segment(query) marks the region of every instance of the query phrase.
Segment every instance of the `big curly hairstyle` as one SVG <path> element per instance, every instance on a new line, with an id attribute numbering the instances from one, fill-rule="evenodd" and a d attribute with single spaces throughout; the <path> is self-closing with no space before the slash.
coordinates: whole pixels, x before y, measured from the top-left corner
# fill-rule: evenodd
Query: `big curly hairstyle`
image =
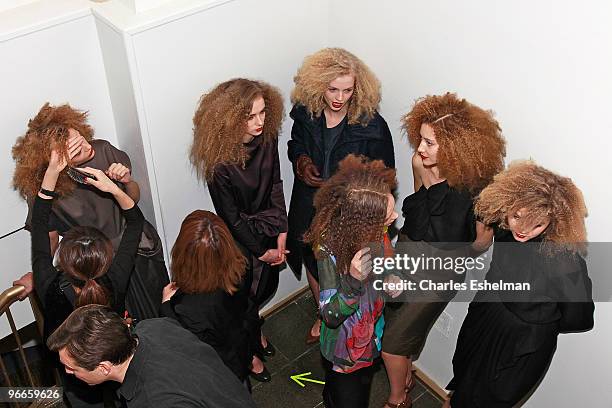
<path id="1" fill-rule="evenodd" d="M 379 81 L 373 73 L 361 60 L 351 53 L 341 48 L 325 48 L 305 58 L 294 79 L 295 85 L 291 95 L 291 102 L 303 105 L 313 117 L 319 117 L 327 105 L 324 98 L 324 94 L 328 87 L 330 82 L 341 76 L 348 75 L 353 75 L 355 79 L 354 92 L 349 102 L 347 117 L 349 125 L 359 123 L 365 126 L 373 118 L 381 99 L 381 86 Z"/>
<path id="2" fill-rule="evenodd" d="M 88 142 L 93 139 L 93 128 L 87 124 L 87 112 L 74 109 L 68 104 L 53 106 L 46 102 L 34 118 L 28 121 L 28 128 L 25 135 L 18 137 L 12 149 L 12 156 L 16 163 L 13 179 L 13 186 L 24 199 L 32 197 L 39 191 L 49 161 L 52 149 L 56 148 L 64 160 L 69 161 L 67 146 L 69 128 L 76 129 Z M 58 194 L 66 195 L 73 191 L 76 183 L 69 178 L 66 171 L 62 171 L 58 179 L 55 190 Z"/>
<path id="3" fill-rule="evenodd" d="M 396 186 L 396 169 L 386 168 L 382 160 L 370 161 L 362 156 L 349 155 L 339 163 L 339 170 L 320 187 L 314 198 L 315 216 L 309 230 L 305 233 L 304 240 L 311 244 L 318 257 L 322 248 L 336 256 L 337 270 L 341 273 L 347 273 L 352 259 L 356 252 L 371 242 L 380 242 L 383 238 L 383 227 L 387 212 L 388 196 Z"/>
<path id="4" fill-rule="evenodd" d="M 491 111 L 486 111 L 468 102 L 464 99 L 459 99 L 453 92 L 438 96 L 428 96 L 418 99 L 410 112 L 403 117 L 403 126 L 412 147 L 416 151 L 421 141 L 420 130 L 422 124 L 429 124 L 433 129 L 439 148 L 437 155 L 437 159 L 440 176 L 446 179 L 450 186 L 476 193 L 490 183 L 493 179 L 494 175 L 503 170 L 505 153 L 505 141 L 501 134 L 501 129 Z"/>
<path id="5" fill-rule="evenodd" d="M 532 226 L 548 218 L 551 222 L 543 234 L 543 241 L 558 244 L 573 251 L 584 253 L 586 240 L 585 218 L 587 214 L 586 206 L 581 192 L 575 185 L 570 178 L 560 176 L 542 167 L 531 161 L 518 161 L 510 164 L 508 169 L 496 175 L 493 182 L 481 191 L 475 202 L 475 213 L 484 223 L 489 225 L 498 223 L 502 228 L 508 228 L 507 214 L 513 214 L 518 210 L 526 207 L 528 213 L 520 218 L 520 225 Z"/>
<path id="6" fill-rule="evenodd" d="M 264 97 L 266 114 L 262 136 L 264 144 L 270 142 L 277 138 L 284 115 L 283 99 L 279 91 L 274 87 L 266 83 L 242 78 L 237 78 L 219 84 L 208 93 L 201 96 L 193 121 L 194 127 L 193 131 L 194 135 L 190 153 L 190 158 L 199 178 L 209 182 L 212 178 L 216 166 L 220 164 L 235 164 L 244 166 L 248 157 L 247 151 L 242 141 L 246 131 L 248 117 L 251 111 L 254 100 L 260 96 Z"/>

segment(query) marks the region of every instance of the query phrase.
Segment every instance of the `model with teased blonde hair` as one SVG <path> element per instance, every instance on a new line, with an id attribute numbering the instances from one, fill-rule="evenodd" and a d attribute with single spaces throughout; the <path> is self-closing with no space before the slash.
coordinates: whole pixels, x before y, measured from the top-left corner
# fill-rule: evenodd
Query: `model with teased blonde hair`
<path id="1" fill-rule="evenodd" d="M 13 183 L 14 187 L 28 203 L 29 209 L 25 227 L 30 227 L 33 203 L 48 166 L 52 151 L 56 151 L 67 164 L 59 174 L 55 191 L 58 196 L 53 203 L 48 229 L 52 254 L 57 249 L 60 235 L 64 236 L 73 227 L 93 227 L 102 232 L 110 241 L 116 253 L 126 228 L 126 222 L 120 207 L 112 197 L 83 183 L 84 177 L 74 167 L 91 167 L 102 171 L 137 203 L 140 197 L 139 186 L 132 176 L 130 159 L 126 153 L 118 149 L 106 140 L 94 139 L 94 131 L 87 121 L 88 113 L 77 109 L 67 104 L 55 106 L 46 103 L 28 123 L 26 133 L 17 139 L 12 151 L 15 164 Z M 126 305 L 131 316 L 138 320 L 158 316 L 163 287 L 168 283 L 168 278 L 161 241 L 154 227 L 145 221 L 139 246 L 135 272 L 132 276 L 128 290 Z"/>
<path id="2" fill-rule="evenodd" d="M 593 327 L 593 307 L 591 282 L 588 276 L 586 263 L 582 256 L 586 239 L 585 226 L 586 208 L 581 192 L 569 178 L 560 176 L 532 162 L 517 162 L 495 177 L 494 181 L 479 194 L 475 207 L 476 213 L 484 222 L 495 224 L 495 242 L 491 264 L 485 279 L 489 282 L 499 281 L 529 283 L 529 290 L 517 293 L 505 291 L 480 291 L 470 305 L 459 334 L 453 361 L 454 378 L 446 388 L 454 391 L 449 404 L 454 408 L 473 407 L 513 407 L 527 395 L 542 378 L 555 352 L 558 334 L 566 332 L 586 331 Z"/>
<path id="3" fill-rule="evenodd" d="M 403 117 L 403 125 L 414 152 L 412 159 L 415 192 L 404 199 L 402 210 L 405 220 L 398 242 L 422 241 L 428 243 L 453 243 L 448 248 L 467 243 L 480 252 L 490 245 L 493 232 L 475 219 L 473 211 L 473 197 L 492 180 L 495 174 L 503 169 L 505 145 L 498 122 L 494 119 L 492 113 L 450 93 L 419 98 L 410 112 Z M 390 307 L 386 309 L 387 326 L 383 344 L 383 357 L 390 381 L 390 394 L 386 406 L 393 408 L 402 408 L 411 406 L 409 391 L 415 384 L 411 374 L 412 358 L 420 353 L 431 327 L 446 306 L 445 302 L 422 302 L 406 302 L 398 307 Z M 408 249 L 409 245 L 400 245 L 401 248 Z"/>
<path id="4" fill-rule="evenodd" d="M 371 271 L 371 257 L 380 255 L 371 253 L 367 245 L 380 242 L 386 256 L 392 249 L 385 229 L 399 216 L 394 210 L 395 202 L 392 192 L 396 185 L 395 169 L 386 168 L 381 160 L 370 162 L 365 158 L 349 155 L 339 163 L 339 170 L 323 184 L 315 196 L 314 202 L 316 213 L 311 226 L 304 239 L 314 247 L 318 260 L 320 291 L 319 305 L 323 322 L 321 328 L 320 345 L 326 374 L 323 395 L 325 406 L 330 408 L 347 407 L 367 407 L 373 373 L 373 364 L 380 355 L 380 343 L 384 322 L 382 315 L 384 303 L 381 292 L 374 289 Z"/>
<path id="5" fill-rule="evenodd" d="M 377 111 L 381 99 L 380 82 L 367 66 L 356 56 L 341 48 L 325 48 L 305 58 L 294 79 L 295 85 L 291 97 L 294 106 L 290 114 L 294 122 L 288 148 L 288 155 L 294 170 L 294 182 L 289 213 L 288 262 L 296 275 L 301 275 L 302 263 L 306 266 L 307 277 L 314 297 L 318 299 L 317 265 L 311 248 L 303 243 L 303 235 L 310 225 L 314 214 L 313 197 L 321 183 L 334 174 L 340 161 L 349 154 L 362 155 L 371 159 L 382 159 L 387 167 L 394 167 L 393 141 L 387 124 Z M 318 342 L 320 319 L 318 319 L 307 335 L 306 342 L 311 344 Z"/>
<path id="6" fill-rule="evenodd" d="M 247 260 L 246 284 L 250 290 L 253 307 L 247 312 L 251 319 L 259 321 L 258 310 L 272 296 L 278 285 L 278 266 L 285 262 L 287 231 L 287 219 L 278 153 L 278 136 L 283 116 L 283 101 L 279 91 L 265 82 L 239 78 L 223 82 L 201 97 L 193 120 L 194 136 L 191 151 L 191 160 L 198 174 L 207 184 L 216 212 L 227 225 Z M 274 355 L 273 347 L 262 334 L 261 340 L 254 352 L 252 376 L 259 381 L 270 381 L 271 377 L 260 357 Z"/>

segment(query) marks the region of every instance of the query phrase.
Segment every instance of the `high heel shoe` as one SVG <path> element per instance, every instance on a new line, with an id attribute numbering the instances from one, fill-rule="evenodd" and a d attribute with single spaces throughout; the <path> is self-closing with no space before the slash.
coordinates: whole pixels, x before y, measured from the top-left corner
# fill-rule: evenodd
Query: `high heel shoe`
<path id="1" fill-rule="evenodd" d="M 249 372 L 249 375 L 254 379 L 260 382 L 270 382 L 271 380 L 271 375 L 270 373 L 264 365 L 263 371 L 259 373 L 256 373 L 252 371 Z"/>
<path id="2" fill-rule="evenodd" d="M 276 351 L 275 347 L 272 344 L 269 340 L 270 339 L 266 339 L 267 343 L 267 346 L 263 348 L 262 349 L 262 353 L 264 357 L 272 357 L 275 355 Z"/>

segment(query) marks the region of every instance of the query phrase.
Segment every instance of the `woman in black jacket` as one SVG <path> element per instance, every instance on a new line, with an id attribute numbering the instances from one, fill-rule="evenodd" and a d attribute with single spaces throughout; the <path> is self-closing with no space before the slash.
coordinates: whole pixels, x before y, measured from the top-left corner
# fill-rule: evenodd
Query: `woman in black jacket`
<path id="1" fill-rule="evenodd" d="M 246 259 L 237 247 L 229 230 L 219 217 L 209 211 L 197 210 L 187 216 L 183 222 L 171 254 L 172 260 L 171 269 L 173 282 L 164 289 L 161 314 L 176 319 L 186 328 L 215 349 L 226 366 L 242 381 L 247 381 L 252 357 L 252 341 L 259 342 L 259 332 L 249 333 L 246 313 L 248 302 L 248 290 L 242 284 L 246 269 Z"/>
<path id="2" fill-rule="evenodd" d="M 293 108 L 290 115 L 294 122 L 288 148 L 288 155 L 293 165 L 294 181 L 289 212 L 289 230 L 287 240 L 287 261 L 296 275 L 301 276 L 302 263 L 304 263 L 310 288 L 318 305 L 319 291 L 317 265 L 312 249 L 303 242 L 303 234 L 309 227 L 314 216 L 313 198 L 321 183 L 335 173 L 340 161 L 350 154 L 362 155 L 370 159 L 382 159 L 387 167 L 395 167 L 392 137 L 386 122 L 377 111 L 381 97 L 379 81 L 366 65 L 354 55 L 341 48 L 325 48 L 306 58 L 294 79 L 295 87 L 292 93 Z M 308 344 L 318 342 L 321 320 L 317 320 L 305 339 Z"/>
<path id="3" fill-rule="evenodd" d="M 94 177 L 85 177 L 85 183 L 113 197 L 121 209 L 127 225 L 115 256 L 110 240 L 94 227 L 76 227 L 67 232 L 58 249 L 59 270 L 53 266 L 53 256 L 50 251 L 48 228 L 52 204 L 58 194 L 54 191 L 60 173 L 66 167 L 67 161 L 58 151 L 53 150 L 39 192 L 35 198 L 33 207 L 31 239 L 32 252 L 33 286 L 42 303 L 44 319 L 44 335 L 45 339 L 66 319 L 75 308 L 92 303 L 110 305 L 118 313 L 125 314 L 125 298 L 136 256 L 144 221 L 144 217 L 132 199 L 101 170 L 86 167 L 82 169 Z M 73 407 L 103 406 L 102 390 L 99 386 L 88 390 L 87 385 L 69 376 L 64 375 L 64 385 L 67 397 Z M 68 147 L 69 159 L 73 159 L 74 153 L 80 151 L 76 143 Z"/>
<path id="4" fill-rule="evenodd" d="M 451 408 L 511 408 L 524 398 L 542 378 L 556 350 L 557 338 L 559 333 L 591 330 L 593 326 L 592 286 L 584 258 L 586 238 L 585 218 L 587 211 L 581 192 L 569 178 L 559 176 L 531 162 L 513 163 L 480 193 L 475 205 L 475 213 L 487 224 L 496 226 L 494 249 L 490 268 L 486 276 L 488 282 L 503 282 L 522 285 L 527 283 L 531 286 L 522 290 L 480 290 L 470 305 L 459 334 L 453 360 L 454 377 L 446 389 L 454 390 L 450 402 Z"/>
<path id="5" fill-rule="evenodd" d="M 263 322 L 258 315 L 259 309 L 275 292 L 279 283 L 278 266 L 285 262 L 287 229 L 287 219 L 278 152 L 277 139 L 283 117 L 283 102 L 279 91 L 266 83 L 244 79 L 233 79 L 220 84 L 201 98 L 194 119 L 194 138 L 191 150 L 191 160 L 199 176 L 206 181 L 216 212 L 226 224 L 247 260 L 247 272 L 244 284 L 250 293 L 249 321 L 259 320 L 260 327 Z M 262 334 L 261 339 L 254 351 L 252 376 L 259 381 L 270 381 L 271 377 L 260 357 L 274 355 L 273 347 Z"/>

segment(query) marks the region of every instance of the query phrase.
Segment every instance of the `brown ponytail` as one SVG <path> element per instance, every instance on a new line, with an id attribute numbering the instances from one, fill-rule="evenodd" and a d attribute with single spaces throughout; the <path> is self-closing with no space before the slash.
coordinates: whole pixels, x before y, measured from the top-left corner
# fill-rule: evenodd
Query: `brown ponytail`
<path id="1" fill-rule="evenodd" d="M 89 304 L 96 304 L 109 305 L 110 297 L 109 288 L 105 287 L 95 280 L 108 272 L 113 256 L 113 248 L 109 239 L 96 228 L 88 227 L 74 227 L 64 235 L 59 247 L 58 258 L 60 268 L 70 279 L 77 288 L 77 299 L 74 306 L 78 307 Z"/>

